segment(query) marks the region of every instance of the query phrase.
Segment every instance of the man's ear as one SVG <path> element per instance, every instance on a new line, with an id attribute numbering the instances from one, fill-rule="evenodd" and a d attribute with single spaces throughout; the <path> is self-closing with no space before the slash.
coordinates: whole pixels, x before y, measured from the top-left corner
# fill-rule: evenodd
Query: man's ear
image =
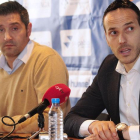
<path id="1" fill-rule="evenodd" d="M 32 23 L 29 23 L 27 27 L 27 36 L 28 38 L 31 34 L 32 28 Z"/>

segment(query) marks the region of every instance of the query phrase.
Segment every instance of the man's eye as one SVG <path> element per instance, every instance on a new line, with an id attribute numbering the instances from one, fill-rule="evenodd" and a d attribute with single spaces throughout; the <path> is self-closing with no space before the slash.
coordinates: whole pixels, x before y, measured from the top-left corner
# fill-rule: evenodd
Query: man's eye
<path id="1" fill-rule="evenodd" d="M 3 32 L 4 30 L 5 29 L 0 29 L 0 32 Z"/>
<path id="2" fill-rule="evenodd" d="M 128 30 L 131 31 L 135 28 L 132 27 L 129 27 Z"/>
<path id="3" fill-rule="evenodd" d="M 114 31 L 113 31 L 109 34 L 114 35 L 118 32 Z"/>
<path id="4" fill-rule="evenodd" d="M 14 30 L 12 31 L 15 31 L 19 29 L 16 27 L 12 29 Z"/>

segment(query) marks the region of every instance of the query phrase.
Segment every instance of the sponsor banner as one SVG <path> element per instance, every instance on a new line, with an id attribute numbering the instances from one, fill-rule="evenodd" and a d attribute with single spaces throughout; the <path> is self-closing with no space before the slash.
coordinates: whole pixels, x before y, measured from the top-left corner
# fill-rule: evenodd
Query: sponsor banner
<path id="1" fill-rule="evenodd" d="M 60 31 L 61 41 L 62 55 L 63 57 L 68 56 L 68 57 L 79 56 L 91 56 L 91 30 L 89 29 L 80 29 L 76 30 L 64 30 Z"/>
<path id="2" fill-rule="evenodd" d="M 51 16 L 51 0 L 23 0 L 23 6 L 28 10 L 30 18 L 47 18 Z"/>
<path id="3" fill-rule="evenodd" d="M 77 103 L 77 101 L 81 98 L 70 97 L 71 108 L 72 107 Z"/>
<path id="4" fill-rule="evenodd" d="M 35 41 L 43 45 L 45 45 L 52 48 L 52 43 L 51 32 L 49 31 L 41 31 L 39 32 L 32 32 L 30 38 L 30 39 Z"/>
<path id="5" fill-rule="evenodd" d="M 30 38 L 43 45 L 48 45 L 46 46 L 52 47 L 61 55 L 69 71 L 69 84 L 72 91 L 70 97 L 72 104 L 74 105 L 93 80 L 94 76 L 96 75 L 102 61 L 108 54 L 112 53 L 106 42 L 102 21 L 102 17 L 105 10 L 110 3 L 115 0 L 15 0 L 21 4 L 27 9 L 29 13 L 30 19 L 33 25 L 33 30 Z M 130 0 L 133 1 L 140 9 L 140 0 Z M 5 2 L 9 0 L 0 0 L 0 4 L 1 3 Z"/>
<path id="6" fill-rule="evenodd" d="M 90 9 L 89 0 L 59 0 L 59 12 L 60 16 L 68 16 L 79 15 L 90 14 L 91 9 L 90 11 Z"/>
<path id="7" fill-rule="evenodd" d="M 80 98 L 87 88 L 91 83 L 93 79 L 93 75 L 92 75 L 91 71 L 69 71 L 69 86 L 71 90 L 70 98 L 71 97 L 73 97 Z"/>

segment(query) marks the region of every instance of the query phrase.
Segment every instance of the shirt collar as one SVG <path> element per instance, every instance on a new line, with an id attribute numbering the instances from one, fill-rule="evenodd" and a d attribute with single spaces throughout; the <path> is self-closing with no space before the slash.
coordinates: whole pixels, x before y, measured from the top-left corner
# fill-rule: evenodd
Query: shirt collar
<path id="1" fill-rule="evenodd" d="M 26 46 L 23 50 L 18 56 L 15 60 L 14 63 L 18 60 L 22 61 L 23 63 L 27 63 L 28 60 L 32 52 L 34 46 L 34 42 L 30 40 Z M 4 55 L 1 53 L 0 58 L 0 68 L 4 68 L 7 64 L 7 62 Z"/>
<path id="2" fill-rule="evenodd" d="M 19 55 L 17 58 L 19 60 L 24 61 L 22 62 L 27 63 L 28 60 L 32 52 L 32 50 L 34 46 L 33 40 L 32 42 L 31 39 L 23 50 Z"/>
<path id="3" fill-rule="evenodd" d="M 121 74 L 127 74 L 127 71 L 126 73 L 125 68 L 123 64 L 119 61 L 118 62 L 116 67 L 116 71 Z M 134 71 L 135 71 L 139 72 L 140 75 L 140 58 L 140 57 L 139 57 L 136 62 L 132 68 L 129 72 Z"/>

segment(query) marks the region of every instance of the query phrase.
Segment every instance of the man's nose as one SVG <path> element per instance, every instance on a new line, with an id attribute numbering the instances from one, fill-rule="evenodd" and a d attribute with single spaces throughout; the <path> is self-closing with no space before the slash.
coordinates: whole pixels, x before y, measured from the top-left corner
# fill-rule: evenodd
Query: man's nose
<path id="1" fill-rule="evenodd" d="M 4 36 L 4 40 L 7 41 L 12 39 L 12 37 L 8 31 L 6 31 Z"/>
<path id="2" fill-rule="evenodd" d="M 124 34 L 123 33 L 119 35 L 119 43 L 122 44 L 126 43 L 126 38 Z"/>

